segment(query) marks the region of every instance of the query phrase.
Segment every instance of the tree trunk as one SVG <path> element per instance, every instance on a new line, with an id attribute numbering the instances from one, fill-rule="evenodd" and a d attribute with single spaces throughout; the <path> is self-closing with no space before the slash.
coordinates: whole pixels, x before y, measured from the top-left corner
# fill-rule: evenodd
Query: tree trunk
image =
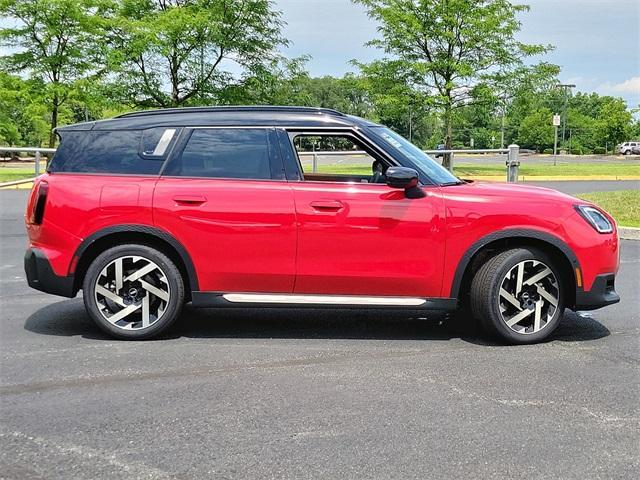
<path id="1" fill-rule="evenodd" d="M 53 99 L 53 104 L 51 114 L 51 127 L 49 141 L 49 148 L 55 148 L 56 136 L 53 130 L 57 127 L 58 121 L 59 98 L 57 93 L 55 93 Z"/>
<path id="2" fill-rule="evenodd" d="M 445 150 L 450 150 L 452 147 L 452 127 L 451 123 L 452 117 L 452 110 L 451 105 L 449 102 L 445 107 L 444 120 L 445 140 Z M 443 157 L 443 161 L 442 165 L 449 170 L 451 166 L 451 154 L 444 154 Z"/>

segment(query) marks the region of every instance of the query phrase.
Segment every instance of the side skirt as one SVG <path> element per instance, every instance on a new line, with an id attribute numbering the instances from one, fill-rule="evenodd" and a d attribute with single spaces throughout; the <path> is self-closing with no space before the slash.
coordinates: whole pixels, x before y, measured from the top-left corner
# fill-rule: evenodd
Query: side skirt
<path id="1" fill-rule="evenodd" d="M 304 308 L 354 308 L 429 310 L 454 310 L 457 306 L 458 301 L 454 298 L 430 298 L 408 297 L 337 295 L 280 294 L 254 293 L 229 293 L 194 291 L 192 295 L 192 305 L 196 307 L 236 307 L 245 308 L 249 307 Z"/>

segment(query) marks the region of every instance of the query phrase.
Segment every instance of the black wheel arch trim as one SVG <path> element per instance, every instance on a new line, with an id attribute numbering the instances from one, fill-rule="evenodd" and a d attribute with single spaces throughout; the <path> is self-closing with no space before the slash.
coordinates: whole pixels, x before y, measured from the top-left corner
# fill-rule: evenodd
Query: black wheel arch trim
<path id="1" fill-rule="evenodd" d="M 562 252 L 573 268 L 573 274 L 575 277 L 575 269 L 581 267 L 575 254 L 567 244 L 558 237 L 548 233 L 531 229 L 507 229 L 493 232 L 481 238 L 472 244 L 463 255 L 458 264 L 451 287 L 450 293 L 450 297 L 454 298 L 458 298 L 464 276 L 471 260 L 480 250 L 489 244 L 499 240 L 514 239 L 524 240 L 529 239 L 550 244 Z M 581 291 L 579 287 L 576 288 Z"/>
<path id="2" fill-rule="evenodd" d="M 87 250 L 97 241 L 112 234 L 121 233 L 138 233 L 154 237 L 167 243 L 174 248 L 180 257 L 186 269 L 191 291 L 197 291 L 199 288 L 197 273 L 190 256 L 188 252 L 181 242 L 168 232 L 152 226 L 136 224 L 124 224 L 106 227 L 93 233 L 82 241 L 76 250 L 74 257 L 80 261 Z"/>

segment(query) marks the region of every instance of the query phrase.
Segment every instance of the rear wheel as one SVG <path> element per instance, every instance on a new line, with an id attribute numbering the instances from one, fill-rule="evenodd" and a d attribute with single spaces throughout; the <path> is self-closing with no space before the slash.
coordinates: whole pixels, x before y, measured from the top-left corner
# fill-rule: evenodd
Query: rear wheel
<path id="1" fill-rule="evenodd" d="M 532 248 L 518 248 L 503 252 L 489 259 L 476 273 L 471 283 L 471 308 L 474 315 L 488 331 L 511 343 L 524 344 L 538 342 L 548 337 L 558 325 L 564 310 L 564 289 L 560 272 L 551 258 L 543 252 Z"/>
<path id="2" fill-rule="evenodd" d="M 146 339 L 158 335 L 172 324 L 179 316 L 184 300 L 184 285 L 179 270 L 171 260 L 161 252 L 148 246 L 132 244 L 114 247 L 105 251 L 94 260 L 87 271 L 83 284 L 83 294 L 85 306 L 93 321 L 103 330 L 115 337 L 125 339 Z"/>

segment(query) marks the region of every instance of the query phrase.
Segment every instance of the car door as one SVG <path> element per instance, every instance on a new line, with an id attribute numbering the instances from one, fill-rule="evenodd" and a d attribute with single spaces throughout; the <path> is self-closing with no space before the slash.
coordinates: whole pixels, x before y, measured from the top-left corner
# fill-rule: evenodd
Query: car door
<path id="1" fill-rule="evenodd" d="M 193 262 L 197 273 L 200 291 L 219 292 L 267 292 L 292 293 L 295 275 L 296 230 L 293 194 L 285 179 L 275 132 L 272 128 L 195 128 L 185 130 L 174 153 L 169 159 L 155 188 L 153 203 L 154 223 L 172 235 L 185 247 Z"/>
<path id="2" fill-rule="evenodd" d="M 353 132 L 291 132 L 281 137 L 283 150 L 296 161 L 287 163 L 287 168 L 295 163 L 299 171 L 291 183 L 295 200 L 298 225 L 298 243 L 295 294 L 310 294 L 437 297 L 441 294 L 444 253 L 444 205 L 438 187 L 424 188 L 425 197 L 408 199 L 403 190 L 392 189 L 383 183 L 371 183 L 379 161 L 389 166 L 390 160 Z M 297 138 L 306 135 L 325 137 L 334 135 L 340 137 L 341 144 L 346 135 L 360 150 L 346 149 L 346 159 L 340 159 L 340 152 L 331 151 L 325 160 L 323 152 L 313 151 L 314 161 L 310 163 L 300 148 Z"/>

